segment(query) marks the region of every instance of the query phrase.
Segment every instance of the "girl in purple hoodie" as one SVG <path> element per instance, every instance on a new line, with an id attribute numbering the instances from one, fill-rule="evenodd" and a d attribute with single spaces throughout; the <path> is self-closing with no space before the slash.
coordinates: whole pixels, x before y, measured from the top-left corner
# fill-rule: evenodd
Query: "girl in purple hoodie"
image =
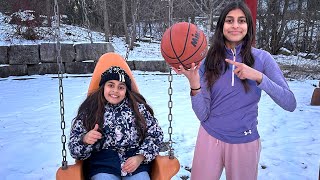
<path id="1" fill-rule="evenodd" d="M 224 167 L 227 179 L 248 180 L 253 180 L 257 179 L 259 158 L 261 149 L 260 138 L 257 128 L 258 120 L 258 103 L 260 99 L 262 90 L 266 92 L 279 106 L 288 111 L 294 111 L 296 107 L 296 101 L 294 95 L 290 90 L 281 70 L 271 55 L 267 52 L 263 50 L 257 49 L 251 46 L 254 41 L 254 29 L 252 16 L 249 9 L 244 2 L 232 2 L 223 9 L 218 20 L 212 42 L 206 58 L 199 66 L 192 65 L 191 69 L 185 70 L 182 66 L 178 69 L 173 68 L 177 74 L 184 74 L 189 81 L 191 92 L 191 97 L 192 107 L 201 124 L 198 134 L 194 155 L 191 174 L 191 180 L 219 180 Z"/>

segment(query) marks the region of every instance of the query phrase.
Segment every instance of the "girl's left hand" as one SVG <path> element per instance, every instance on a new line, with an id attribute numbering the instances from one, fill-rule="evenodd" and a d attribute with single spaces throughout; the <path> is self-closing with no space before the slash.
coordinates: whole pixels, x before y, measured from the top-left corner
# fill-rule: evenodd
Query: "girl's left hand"
<path id="1" fill-rule="evenodd" d="M 248 79 L 258 82 L 256 83 L 261 83 L 262 79 L 262 73 L 250 67 L 243 63 L 235 62 L 231 60 L 227 59 L 224 60 L 230 64 L 235 65 L 236 67 L 234 71 L 234 72 L 239 78 L 243 80 L 244 79 Z"/>
<path id="2" fill-rule="evenodd" d="M 180 64 L 179 69 L 177 69 L 173 67 L 172 68 L 176 73 L 180 75 L 181 74 L 185 75 L 189 81 L 190 87 L 194 89 L 196 89 L 200 87 L 200 78 L 199 71 L 200 65 L 197 65 L 196 67 L 195 63 L 192 63 L 190 69 L 183 69 L 185 68 L 181 65 Z"/>
<path id="3" fill-rule="evenodd" d="M 134 172 L 139 166 L 145 158 L 143 155 L 135 155 L 137 156 L 133 156 L 127 159 L 127 160 L 124 164 L 122 168 L 123 171 L 130 173 Z"/>

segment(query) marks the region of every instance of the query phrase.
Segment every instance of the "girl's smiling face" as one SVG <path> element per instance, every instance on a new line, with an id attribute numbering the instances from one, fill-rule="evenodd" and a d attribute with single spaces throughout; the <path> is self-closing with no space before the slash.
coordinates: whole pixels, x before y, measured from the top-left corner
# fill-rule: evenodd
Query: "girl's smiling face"
<path id="1" fill-rule="evenodd" d="M 224 22 L 223 29 L 223 34 L 226 40 L 226 42 L 225 43 L 228 48 L 232 48 L 239 44 L 243 39 L 246 35 L 248 30 L 248 27 L 246 19 L 244 12 L 240 9 L 233 9 L 235 10 L 231 10 L 227 15 Z"/>
<path id="2" fill-rule="evenodd" d="M 104 86 L 104 96 L 106 100 L 110 103 L 115 105 L 118 104 L 125 98 L 127 89 L 126 84 L 117 80 L 110 80 L 106 82 Z"/>

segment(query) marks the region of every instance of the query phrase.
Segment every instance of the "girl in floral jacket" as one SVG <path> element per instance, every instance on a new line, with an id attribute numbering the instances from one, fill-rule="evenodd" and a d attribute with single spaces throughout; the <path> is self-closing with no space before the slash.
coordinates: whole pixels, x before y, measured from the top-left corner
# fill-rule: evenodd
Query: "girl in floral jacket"
<path id="1" fill-rule="evenodd" d="M 131 90 L 131 79 L 124 70 L 116 66 L 112 66 L 101 75 L 101 79 L 98 90 L 90 94 L 79 107 L 77 115 L 74 119 L 70 134 L 69 148 L 72 157 L 79 160 L 86 160 L 86 164 L 88 168 L 88 174 L 91 180 L 111 179 L 118 180 L 122 179 L 127 180 L 141 179 L 146 180 L 150 179 L 149 173 L 151 166 L 150 162 L 159 154 L 159 147 L 163 139 L 163 132 L 156 119 L 151 108 L 146 102 L 142 95 Z"/>

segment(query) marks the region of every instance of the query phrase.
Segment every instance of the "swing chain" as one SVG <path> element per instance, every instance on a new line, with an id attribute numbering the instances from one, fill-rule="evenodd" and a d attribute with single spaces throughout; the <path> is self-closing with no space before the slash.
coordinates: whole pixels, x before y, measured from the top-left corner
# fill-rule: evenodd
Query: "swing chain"
<path id="1" fill-rule="evenodd" d="M 130 48 L 128 44 L 127 49 L 125 57 L 125 61 L 128 61 L 128 55 L 129 57 Z"/>
<path id="2" fill-rule="evenodd" d="M 61 49 L 60 38 L 59 40 L 60 34 L 60 28 L 59 30 L 60 22 L 60 18 L 58 4 L 57 0 L 54 1 L 55 5 L 54 3 L 55 24 L 54 22 L 55 25 L 54 30 L 55 28 L 56 47 L 57 59 L 57 63 L 59 67 L 58 73 L 59 85 L 60 106 L 61 123 L 62 137 L 61 135 L 62 149 L 62 169 L 67 169 L 67 165 L 66 156 L 67 156 L 66 145 L 65 125 L 64 114 L 64 105 L 63 86 L 63 79 L 62 64 Z"/>
<path id="3" fill-rule="evenodd" d="M 169 125 L 168 129 L 169 141 L 168 140 L 169 144 L 169 157 L 170 159 L 174 159 L 174 154 L 172 146 L 173 143 L 172 138 L 172 116 L 173 118 L 172 113 L 172 108 L 173 104 L 172 97 L 173 90 L 172 85 L 173 78 L 171 68 L 170 69 L 168 78 L 169 84 L 168 92 L 169 98 L 168 104 L 169 112 L 168 117 Z"/>
<path id="4" fill-rule="evenodd" d="M 168 117 L 169 125 L 168 129 L 169 141 L 169 159 L 174 159 L 174 152 L 172 146 L 173 143 L 172 138 L 172 129 L 173 131 L 172 124 L 172 108 L 173 104 L 172 97 L 173 90 L 172 85 L 173 78 L 172 73 L 172 68 L 170 67 L 168 79 L 169 83 L 168 93 L 169 97 L 168 105 L 169 111 Z M 173 8 L 172 10 L 173 4 L 173 0 L 170 0 L 168 1 L 169 5 L 169 26 L 171 26 L 172 22 L 172 14 Z"/>

